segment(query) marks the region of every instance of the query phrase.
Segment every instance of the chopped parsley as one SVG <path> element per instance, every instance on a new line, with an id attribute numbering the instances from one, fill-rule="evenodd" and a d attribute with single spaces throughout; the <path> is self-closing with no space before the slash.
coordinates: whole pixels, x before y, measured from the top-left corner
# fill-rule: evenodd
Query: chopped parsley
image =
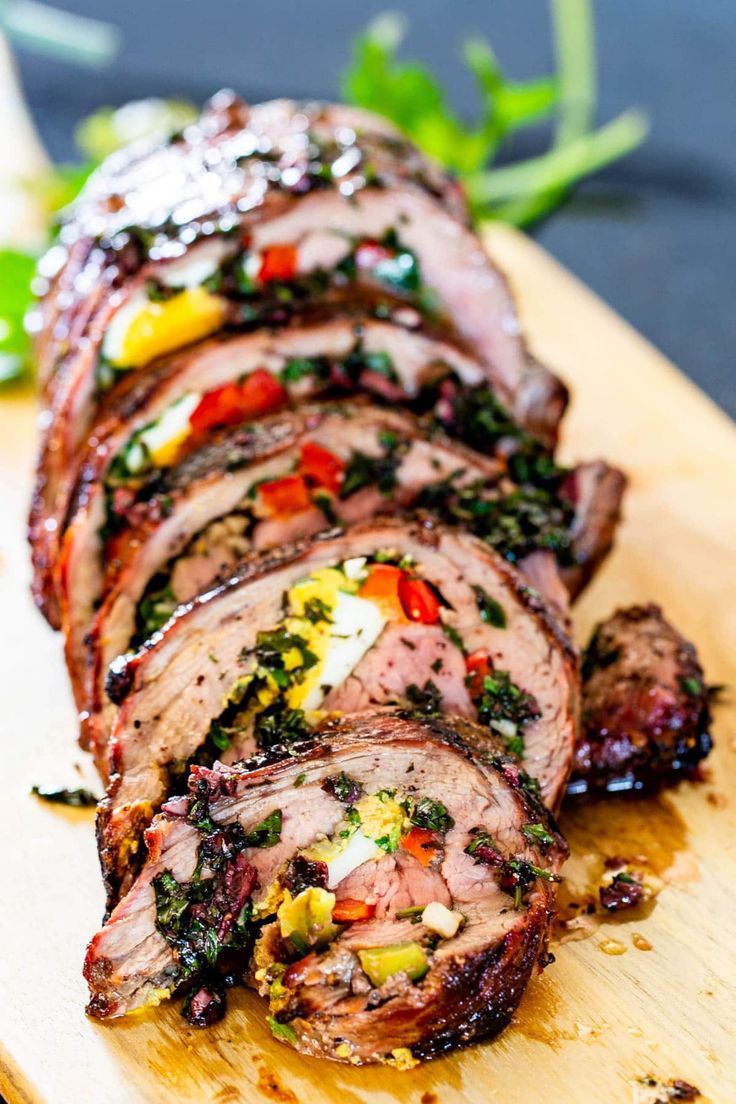
<path id="1" fill-rule="evenodd" d="M 163 573 L 157 573 L 149 583 L 144 594 L 136 609 L 135 616 L 135 632 L 130 646 L 137 648 L 163 627 L 170 618 L 179 604 L 171 586 L 170 577 Z"/>
<path id="2" fill-rule="evenodd" d="M 387 437 L 383 447 L 383 454 L 378 456 L 369 456 L 358 449 L 353 452 L 345 468 L 344 477 L 339 494 L 340 499 L 345 499 L 366 487 L 375 487 L 383 494 L 390 494 L 397 484 L 396 473 L 401 463 L 405 449 L 394 435 Z"/>
<path id="3" fill-rule="evenodd" d="M 426 796 L 416 798 L 410 796 L 404 804 L 405 811 L 412 824 L 422 828 L 441 833 L 445 833 L 454 826 L 455 822 L 443 803 Z"/>
<path id="4" fill-rule="evenodd" d="M 473 585 L 473 590 L 476 598 L 476 602 L 480 615 L 482 621 L 495 627 L 501 629 L 505 629 L 507 625 L 507 620 L 505 612 L 503 608 L 497 600 L 488 595 L 486 591 L 481 587 L 477 585 Z"/>
<path id="5" fill-rule="evenodd" d="M 434 716 L 442 712 L 442 693 L 432 680 L 428 679 L 421 688 L 414 683 L 410 683 L 406 688 L 406 697 L 413 713 L 425 716 Z"/>
<path id="6" fill-rule="evenodd" d="M 542 823 L 525 824 L 522 829 L 522 832 L 531 843 L 537 843 L 544 851 L 554 844 L 554 838 L 544 826 Z"/>
<path id="7" fill-rule="evenodd" d="M 320 598 L 316 596 L 307 600 L 304 604 L 303 616 L 312 624 L 317 624 L 321 622 L 332 623 L 332 619 L 330 606 Z"/>
<path id="8" fill-rule="evenodd" d="M 243 836 L 244 846 L 248 847 L 269 848 L 274 846 L 280 841 L 282 824 L 282 809 L 276 809 Z"/>

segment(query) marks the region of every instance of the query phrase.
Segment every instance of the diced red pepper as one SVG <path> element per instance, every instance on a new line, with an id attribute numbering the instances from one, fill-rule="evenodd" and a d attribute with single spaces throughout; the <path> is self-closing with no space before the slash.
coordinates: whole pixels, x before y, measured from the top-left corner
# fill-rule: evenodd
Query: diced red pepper
<path id="1" fill-rule="evenodd" d="M 299 467 L 299 471 L 309 484 L 327 489 L 335 495 L 339 490 L 344 478 L 345 464 L 340 458 L 327 449 L 314 442 L 307 442 L 302 446 Z"/>
<path id="2" fill-rule="evenodd" d="M 299 475 L 290 475 L 279 479 L 260 484 L 258 488 L 258 494 L 261 502 L 269 515 L 278 516 L 297 514 L 309 508 L 312 504 L 308 488 L 303 478 Z"/>
<path id="3" fill-rule="evenodd" d="M 466 668 L 468 676 L 467 684 L 473 694 L 478 694 L 482 692 L 484 678 L 490 675 L 493 669 L 489 654 L 485 649 L 479 649 L 466 657 Z"/>
<path id="4" fill-rule="evenodd" d="M 259 281 L 266 283 L 275 280 L 288 281 L 293 279 L 296 273 L 297 265 L 297 248 L 292 245 L 274 245 L 264 250 L 258 274 Z"/>
<path id="5" fill-rule="evenodd" d="M 189 419 L 194 434 L 202 434 L 215 427 L 233 425 L 250 418 L 268 413 L 285 404 L 288 397 L 284 387 L 265 369 L 258 369 L 240 382 L 232 381 L 205 394 Z"/>
<path id="6" fill-rule="evenodd" d="M 240 420 L 241 390 L 240 385 L 234 381 L 205 394 L 190 417 L 190 424 L 195 434 L 201 434 L 216 426 L 221 426 L 233 424 Z"/>
<path id="7" fill-rule="evenodd" d="M 372 918 L 375 912 L 375 905 L 354 899 L 349 898 L 345 898 L 337 901 L 333 909 L 332 916 L 333 921 L 340 923 L 350 923 L 358 921 L 364 921 Z"/>
<path id="8" fill-rule="evenodd" d="M 436 854 L 440 846 L 438 834 L 430 830 L 414 826 L 401 841 L 401 847 L 414 857 L 425 867 L 429 866 Z"/>
<path id="9" fill-rule="evenodd" d="M 410 578 L 404 575 L 399 583 L 399 597 L 406 616 L 411 621 L 427 624 L 436 624 L 440 618 L 440 603 L 430 586 L 423 580 Z"/>
<path id="10" fill-rule="evenodd" d="M 392 258 L 394 255 L 391 250 L 377 242 L 369 240 L 360 244 L 354 251 L 354 258 L 356 266 L 362 270 L 372 270 L 381 262 Z"/>
<path id="11" fill-rule="evenodd" d="M 242 409 L 244 413 L 244 417 L 257 416 L 272 412 L 288 402 L 288 395 L 284 387 L 266 369 L 258 369 L 245 377 L 241 384 L 242 400 Z"/>
<path id="12" fill-rule="evenodd" d="M 385 616 L 393 620 L 404 621 L 404 610 L 399 597 L 399 587 L 404 574 L 402 570 L 395 565 L 377 563 L 370 566 L 368 576 L 361 586 L 358 593 L 359 597 L 374 601 L 379 607 Z"/>

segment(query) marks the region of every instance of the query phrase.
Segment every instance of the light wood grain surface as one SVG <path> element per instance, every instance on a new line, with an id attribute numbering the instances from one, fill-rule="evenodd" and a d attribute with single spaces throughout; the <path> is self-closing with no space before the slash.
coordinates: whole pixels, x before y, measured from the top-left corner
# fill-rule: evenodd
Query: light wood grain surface
<path id="1" fill-rule="evenodd" d="M 251 1101 L 446 1104 L 483 1101 L 489 1104 L 625 1104 L 646 1100 L 636 1079 L 646 1075 L 691 1081 L 712 1104 L 736 1101 L 736 990 L 734 896 L 736 881 L 736 712 L 728 703 L 717 710 L 716 747 L 705 780 L 643 803 L 608 802 L 603 808 L 573 811 L 562 818 L 574 851 L 565 902 L 584 899 L 606 854 L 642 855 L 665 883 L 653 909 L 622 922 L 584 923 L 579 939 L 554 945 L 557 961 L 531 985 L 512 1027 L 499 1040 L 403 1074 L 386 1069 L 353 1070 L 299 1057 L 270 1039 L 259 1004 L 247 993 L 236 994 L 225 1022 L 205 1032 L 187 1028 L 174 1005 L 106 1027 L 85 1019 L 81 964 L 86 940 L 98 925 L 102 903 L 90 811 L 55 810 L 28 796 L 31 784 L 74 784 L 88 769 L 75 745 L 75 723 L 59 643 L 31 606 L 24 526 L 34 448 L 34 405 L 29 397 L 0 399 L 0 579 L 3 767 L 0 776 L 0 1088 L 10 1103 L 117 1104 Z M 736 684 L 736 433 L 732 424 L 651 347 L 538 248 L 516 233 L 500 228 L 489 233 L 489 246 L 513 280 L 534 351 L 572 385 L 575 400 L 565 425 L 564 455 L 568 458 L 603 456 L 627 468 L 632 483 L 617 550 L 577 609 L 576 628 L 582 640 L 595 619 L 618 604 L 654 598 L 699 646 L 710 681 Z"/>

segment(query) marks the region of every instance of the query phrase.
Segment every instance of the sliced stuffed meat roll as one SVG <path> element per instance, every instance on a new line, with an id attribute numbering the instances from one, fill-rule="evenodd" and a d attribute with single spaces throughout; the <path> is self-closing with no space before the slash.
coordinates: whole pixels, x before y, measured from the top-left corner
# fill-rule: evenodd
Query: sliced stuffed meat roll
<path id="1" fill-rule="evenodd" d="M 147 832 L 148 861 L 130 891 L 89 945 L 85 967 L 91 994 L 89 1013 L 102 1018 L 124 1015 L 182 989 L 187 993 L 185 1012 L 192 1023 L 207 1024 L 222 1015 L 225 988 L 217 964 L 227 958 L 226 972 L 233 976 L 232 956 L 256 938 L 249 980 L 266 999 L 273 1035 L 304 1053 L 356 1064 L 384 1061 L 401 1067 L 496 1034 L 508 1023 L 536 963 L 543 962 L 559 867 L 567 852 L 563 841 L 517 765 L 472 724 L 381 711 L 326 725 L 319 742 L 275 763 L 192 769 L 189 797 L 172 799 Z"/>
<path id="2" fill-rule="evenodd" d="M 394 170 L 388 189 L 380 173 L 365 175 L 358 132 L 338 124 L 333 142 L 344 140 L 358 158 L 345 175 L 335 172 L 338 156 L 318 187 L 301 186 L 311 115 L 293 104 L 289 122 L 269 139 L 268 120 L 282 116 L 265 110 L 251 133 L 247 109 L 233 115 L 220 136 L 202 124 L 193 144 L 174 142 L 126 178 L 124 153 L 94 180 L 62 234 L 63 270 L 50 282 L 39 343 L 40 359 L 57 363 L 48 372 L 46 426 L 30 528 L 38 573 L 36 593 L 42 597 L 55 559 L 66 506 L 66 476 L 99 408 L 100 396 L 120 378 L 208 335 L 286 322 L 297 310 L 369 296 L 379 317 L 396 305 L 427 325 L 448 331 L 476 357 L 483 375 L 518 422 L 551 444 L 566 401 L 563 386 L 526 354 L 508 288 L 474 236 L 442 197 L 455 191 L 424 185 L 425 174 L 402 167 L 402 152 L 386 144 L 384 124 L 375 124 Z M 173 179 L 168 191 L 159 176 L 156 158 L 161 157 Z M 49 332 L 64 335 L 61 345 Z M 55 298 L 68 305 L 55 309 Z"/>
<path id="3" fill-rule="evenodd" d="M 397 520 L 369 523 L 276 553 L 253 557 L 237 568 L 231 578 L 190 602 L 137 654 L 114 661 L 108 680 L 108 691 L 120 707 L 109 744 L 109 793 L 100 810 L 101 852 L 113 895 L 129 882 L 141 833 L 155 809 L 177 785 L 176 776 L 189 761 L 235 760 L 262 748 L 304 740 L 325 717 L 397 702 L 426 713 L 451 713 L 478 720 L 500 734 L 540 784 L 543 797 L 553 807 L 563 792 L 570 763 L 577 703 L 577 664 L 571 647 L 542 603 L 515 569 L 478 539 L 456 531 Z"/>
<path id="4" fill-rule="evenodd" d="M 105 568 L 94 616 L 83 631 L 87 660 L 69 668 L 79 667 L 89 680 L 77 693 L 86 711 L 85 742 L 95 749 L 104 771 L 104 751 L 114 707 L 105 701 L 104 679 L 114 657 L 140 645 L 163 626 L 178 605 L 194 597 L 251 550 L 273 548 L 339 524 L 350 523 L 409 507 L 420 508 L 445 521 L 460 522 L 528 572 L 533 585 L 565 616 L 567 597 L 559 570 L 570 571 L 579 559 L 573 533 L 579 526 L 571 502 L 550 489 L 518 487 L 500 460 L 488 459 L 449 440 L 416 418 L 363 404 L 344 403 L 287 412 L 219 435 L 176 466 L 150 473 L 132 500 L 116 513 L 101 555 Z M 71 559 L 75 556 L 70 539 L 66 544 Z M 65 602 L 73 610 L 74 593 Z M 84 617 L 69 617 L 81 625 Z"/>
<path id="5" fill-rule="evenodd" d="M 218 427 L 237 423 L 319 393 L 345 395 L 346 388 L 357 387 L 379 398 L 397 396 L 420 408 L 431 407 L 434 428 L 443 427 L 487 455 L 497 451 L 515 479 L 537 487 L 524 514 L 524 530 L 538 528 L 545 510 L 556 507 L 549 494 L 562 485 L 563 474 L 534 439 L 510 421 L 486 386 L 462 388 L 479 380 L 477 364 L 447 345 L 392 323 L 343 319 L 320 325 L 296 326 L 275 335 L 256 334 L 209 346 L 175 360 L 159 378 L 150 378 L 112 405 L 83 461 L 57 569 L 68 660 L 75 687 L 79 687 L 83 662 L 83 640 L 103 588 L 102 565 L 127 518 L 156 479 L 202 445 Z M 80 710 L 88 709 L 84 698 L 76 694 Z"/>

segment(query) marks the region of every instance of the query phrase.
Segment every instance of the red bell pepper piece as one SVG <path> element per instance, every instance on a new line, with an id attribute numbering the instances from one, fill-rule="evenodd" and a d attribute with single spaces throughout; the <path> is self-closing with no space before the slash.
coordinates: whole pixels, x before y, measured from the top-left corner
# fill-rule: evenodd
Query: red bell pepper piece
<path id="1" fill-rule="evenodd" d="M 479 649 L 466 657 L 467 683 L 472 693 L 477 694 L 481 693 L 483 689 L 483 680 L 492 673 L 493 668 L 489 653 L 484 649 Z"/>
<path id="2" fill-rule="evenodd" d="M 260 484 L 258 488 L 258 494 L 261 501 L 268 514 L 273 516 L 297 514 L 309 508 L 312 503 L 306 483 L 300 475 L 296 474 Z"/>
<path id="3" fill-rule="evenodd" d="M 296 273 L 297 265 L 297 247 L 288 245 L 275 245 L 267 248 L 263 251 L 258 276 L 259 280 L 264 283 L 275 280 L 284 281 L 289 281 L 293 279 Z"/>
<path id="4" fill-rule="evenodd" d="M 375 912 L 375 905 L 354 899 L 349 898 L 345 898 L 337 901 L 333 909 L 332 916 L 333 920 L 338 923 L 351 923 L 357 921 L 364 921 L 372 918 Z"/>
<path id="5" fill-rule="evenodd" d="M 277 379 L 264 369 L 258 369 L 245 377 L 240 385 L 241 389 L 241 411 L 244 417 L 258 416 L 272 412 L 287 403 L 288 395 L 285 389 Z"/>
<path id="6" fill-rule="evenodd" d="M 399 597 L 406 616 L 411 621 L 427 624 L 436 624 L 440 618 L 440 603 L 430 586 L 423 580 L 410 578 L 403 574 L 399 584 Z"/>
<path id="7" fill-rule="evenodd" d="M 403 621 L 405 617 L 403 607 L 399 597 L 399 586 L 404 573 L 398 567 L 388 564 L 377 563 L 370 566 L 368 576 L 361 586 L 358 593 L 359 597 L 374 601 L 379 607 L 385 616 L 393 620 Z"/>
<path id="8" fill-rule="evenodd" d="M 438 834 L 430 830 L 414 826 L 401 841 L 401 847 L 418 860 L 422 866 L 426 867 L 430 865 L 440 846 Z"/>
<path id="9" fill-rule="evenodd" d="M 340 458 L 330 451 L 313 442 L 306 442 L 301 448 L 299 471 L 309 484 L 325 488 L 335 495 L 339 490 L 344 478 L 345 464 Z"/>
<path id="10" fill-rule="evenodd" d="M 217 426 L 233 425 L 250 418 L 271 412 L 286 403 L 288 396 L 281 384 L 266 370 L 258 369 L 240 382 L 232 381 L 205 394 L 190 417 L 190 424 L 195 434 L 201 434 Z"/>

